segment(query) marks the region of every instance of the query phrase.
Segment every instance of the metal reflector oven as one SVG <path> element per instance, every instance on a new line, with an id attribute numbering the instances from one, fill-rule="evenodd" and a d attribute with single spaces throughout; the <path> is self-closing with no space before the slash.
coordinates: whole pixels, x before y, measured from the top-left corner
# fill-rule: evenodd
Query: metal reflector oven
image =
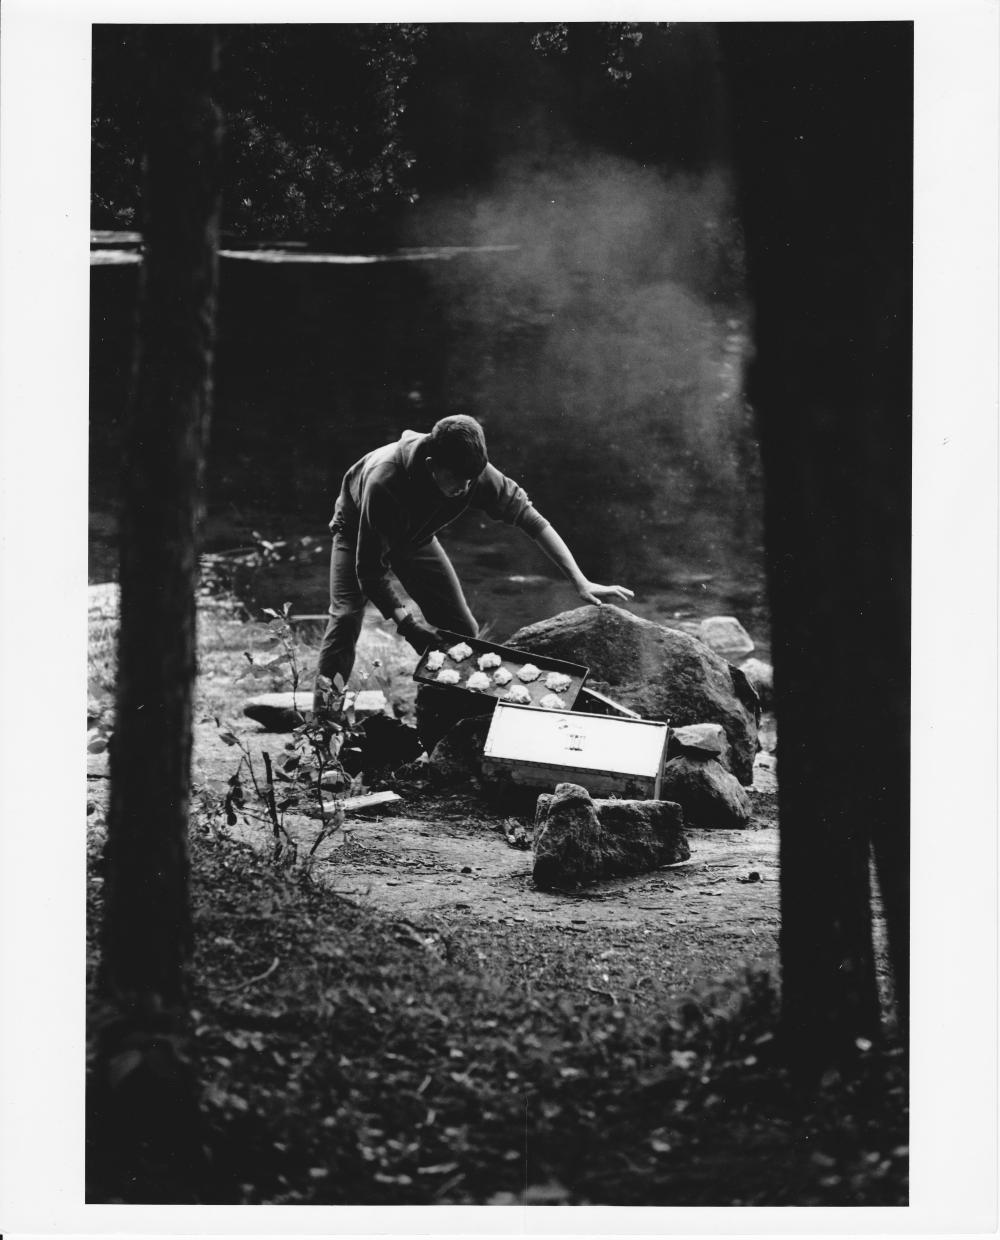
<path id="1" fill-rule="evenodd" d="M 518 784 L 550 791 L 560 782 L 575 782 L 595 796 L 659 800 L 661 777 L 670 734 L 669 724 L 630 718 L 571 711 L 544 710 L 500 701 L 496 705 L 484 750 L 484 772 L 493 778 L 506 778 Z"/>

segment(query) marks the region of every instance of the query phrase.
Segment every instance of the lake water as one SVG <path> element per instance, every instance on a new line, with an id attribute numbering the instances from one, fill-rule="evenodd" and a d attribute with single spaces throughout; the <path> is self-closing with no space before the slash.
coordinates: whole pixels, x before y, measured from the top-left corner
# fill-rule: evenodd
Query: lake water
<path id="1" fill-rule="evenodd" d="M 752 422 L 740 392 L 748 332 L 740 310 L 712 303 L 665 270 L 618 275 L 616 268 L 553 263 L 551 253 L 522 248 L 413 251 L 394 256 L 341 256 L 330 262 L 284 254 L 225 257 L 222 261 L 214 418 L 208 473 L 208 548 L 248 545 L 251 531 L 293 542 L 305 535 L 323 540 L 343 470 L 364 452 L 407 429 L 426 430 L 446 411 L 468 411 L 483 421 L 493 462 L 524 485 L 538 507 L 556 526 L 591 579 L 634 588 L 633 612 L 687 628 L 709 614 L 735 615 L 768 658 L 769 624 L 764 581 L 760 474 Z M 534 545 L 516 531 L 468 514 L 442 535 L 479 620 L 500 640 L 520 626 L 580 602 Z M 107 577 L 111 542 L 106 515 L 113 504 L 135 292 L 136 266 L 119 262 L 92 269 L 91 477 L 93 510 L 92 577 Z M 274 605 L 290 598 L 299 613 L 326 610 L 327 562 L 323 551 L 256 578 L 256 602 Z"/>

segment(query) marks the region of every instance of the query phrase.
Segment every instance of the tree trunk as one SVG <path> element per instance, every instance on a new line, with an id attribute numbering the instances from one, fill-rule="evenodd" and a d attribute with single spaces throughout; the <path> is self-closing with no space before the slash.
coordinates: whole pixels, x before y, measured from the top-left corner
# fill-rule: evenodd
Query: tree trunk
<path id="1" fill-rule="evenodd" d="M 212 96 L 216 56 L 214 31 L 210 26 L 165 26 L 145 30 L 145 56 L 143 233 L 145 245 L 135 364 L 135 382 L 123 467 L 120 554 L 121 607 L 115 732 L 111 747 L 111 791 L 105 863 L 105 902 L 99 989 L 114 1018 L 101 1026 L 98 1122 L 134 1166 L 120 1175 L 130 1200 L 141 1200 L 164 1175 L 184 1195 L 183 1181 L 191 1169 L 195 1082 L 183 1041 L 185 966 L 191 952 L 187 843 L 195 645 L 196 529 L 200 518 L 203 465 L 209 413 L 216 290 L 220 124 Z"/>
<path id="2" fill-rule="evenodd" d="M 912 116 L 912 25 L 846 22 L 719 26 L 729 88 L 755 324 L 756 352 L 749 392 L 759 420 L 765 481 L 765 517 L 778 722 L 782 890 L 781 951 L 785 1034 L 801 1065 L 814 1068 L 840 1057 L 858 1035 L 871 1036 L 879 1026 L 870 912 L 869 863 L 873 846 L 889 926 L 899 1019 L 905 1027 L 908 1001 L 909 865 L 909 684 Z"/>

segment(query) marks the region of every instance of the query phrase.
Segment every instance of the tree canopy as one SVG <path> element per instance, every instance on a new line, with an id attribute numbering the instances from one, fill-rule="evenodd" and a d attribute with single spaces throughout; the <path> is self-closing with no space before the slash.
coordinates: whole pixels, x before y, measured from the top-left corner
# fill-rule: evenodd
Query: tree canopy
<path id="1" fill-rule="evenodd" d="M 219 95 L 225 126 L 222 232 L 234 238 L 327 241 L 391 235 L 395 223 L 425 194 L 467 192 L 486 182 L 502 154 L 528 148 L 542 154 L 556 146 L 577 143 L 623 149 L 640 162 L 695 162 L 712 157 L 712 110 L 698 106 L 690 70 L 692 40 L 701 44 L 700 67 L 707 65 L 707 26 L 671 27 L 664 23 L 592 23 L 289 24 L 222 26 Z M 164 27 L 107 25 L 94 27 L 92 138 L 92 223 L 95 228 L 141 228 L 138 107 L 141 85 L 138 45 L 161 37 Z"/>

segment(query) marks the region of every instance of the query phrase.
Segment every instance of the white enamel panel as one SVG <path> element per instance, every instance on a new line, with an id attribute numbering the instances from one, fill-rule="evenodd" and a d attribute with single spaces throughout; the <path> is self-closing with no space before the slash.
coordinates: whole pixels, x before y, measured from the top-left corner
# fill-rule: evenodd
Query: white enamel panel
<path id="1" fill-rule="evenodd" d="M 661 766 L 669 730 L 667 724 L 574 712 L 545 711 L 499 702 L 494 713 L 484 752 L 488 758 L 656 778 Z"/>

